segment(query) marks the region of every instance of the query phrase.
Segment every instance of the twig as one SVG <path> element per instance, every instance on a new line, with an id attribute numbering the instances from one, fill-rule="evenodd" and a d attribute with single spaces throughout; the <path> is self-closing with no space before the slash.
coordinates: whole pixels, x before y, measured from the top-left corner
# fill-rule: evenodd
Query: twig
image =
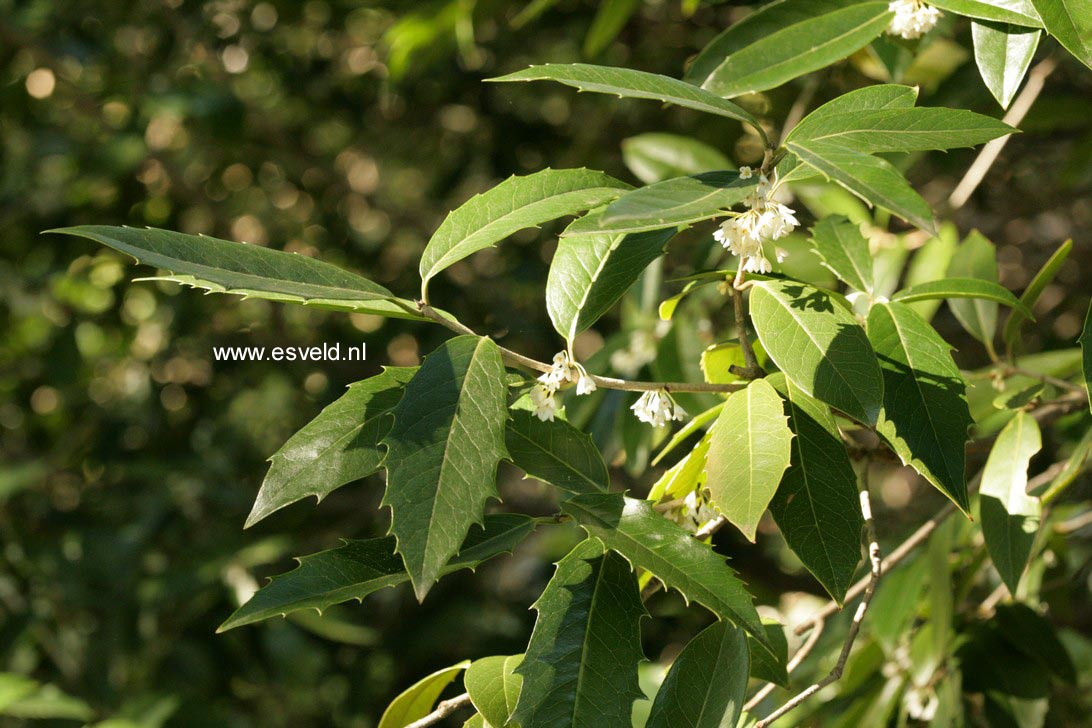
<path id="1" fill-rule="evenodd" d="M 868 541 L 868 549 L 870 572 L 862 599 L 857 608 L 835 665 L 828 675 L 800 692 L 766 717 L 756 723 L 755 728 L 765 728 L 782 716 L 796 707 L 826 686 L 836 681 L 841 677 L 864 618 L 875 591 L 875 587 L 883 571 L 883 566 L 871 508 L 869 493 L 866 485 L 860 492 L 860 503 Z"/>
<path id="2" fill-rule="evenodd" d="M 809 635 L 807 639 L 788 662 L 786 668 L 786 673 L 791 674 L 803 661 L 816 645 L 823 632 L 823 623 L 819 622 Z M 773 683 L 768 681 L 743 707 L 743 712 L 752 712 L 777 686 Z"/>
<path id="3" fill-rule="evenodd" d="M 719 516 L 705 523 L 694 535 L 694 539 L 703 540 L 711 536 L 727 523 L 727 519 L 723 516 Z"/>
<path id="4" fill-rule="evenodd" d="M 457 696 L 439 703 L 433 712 L 409 724 L 404 728 L 426 728 L 438 722 L 454 712 L 470 704 L 470 696 L 466 693 Z"/>
<path id="5" fill-rule="evenodd" d="M 1006 585 L 1002 582 L 999 586 L 985 598 L 979 606 L 978 611 L 979 618 L 987 619 L 995 614 L 996 606 L 999 602 L 1010 594 Z"/>
<path id="6" fill-rule="evenodd" d="M 751 379 L 760 377 L 764 374 L 758 365 L 757 360 L 747 333 L 746 318 L 743 306 L 743 296 L 740 286 L 742 282 L 743 270 L 740 266 L 736 279 L 731 288 L 731 292 L 734 314 L 736 331 L 744 358 L 744 362 L 746 371 L 742 371 L 737 367 L 733 367 L 733 373 Z"/>
<path id="7" fill-rule="evenodd" d="M 964 205 L 983 180 L 991 167 L 1011 137 L 1007 135 L 991 141 L 982 148 L 977 157 L 960 182 L 953 191 L 948 200 L 949 208 L 956 210 Z M 1046 78 L 1052 73 L 1056 66 L 1056 62 L 1051 56 L 1039 63 L 1029 74 L 1026 85 L 1001 121 L 1015 128 L 1020 124 L 1043 89 Z"/>
<path id="8" fill-rule="evenodd" d="M 1042 382 L 1070 392 L 1077 392 L 1083 395 L 1085 391 L 1082 386 L 1066 380 L 1046 374 L 1039 373 L 1016 366 L 1008 365 L 1004 365 L 1003 370 L 1006 374 L 1013 375 L 1013 374 L 1036 379 Z"/>

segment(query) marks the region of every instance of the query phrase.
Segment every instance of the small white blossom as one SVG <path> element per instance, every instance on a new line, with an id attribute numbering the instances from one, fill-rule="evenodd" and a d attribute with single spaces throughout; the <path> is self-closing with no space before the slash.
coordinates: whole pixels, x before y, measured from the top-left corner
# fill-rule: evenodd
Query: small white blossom
<path id="1" fill-rule="evenodd" d="M 538 379 L 542 387 L 552 393 L 558 391 L 566 382 L 575 382 L 578 395 L 590 394 L 596 390 L 596 385 L 584 367 L 571 358 L 566 350 L 555 354 L 550 370 L 542 374 Z"/>
<path id="2" fill-rule="evenodd" d="M 935 691 L 929 687 L 912 687 L 907 691 L 904 700 L 907 712 L 911 718 L 928 723 L 934 719 L 939 705 L 939 699 Z"/>
<path id="3" fill-rule="evenodd" d="M 748 166 L 741 166 L 739 169 L 739 178 L 744 180 L 749 179 L 753 176 L 753 169 Z"/>
<path id="4" fill-rule="evenodd" d="M 918 0 L 893 0 L 889 5 L 889 10 L 895 13 L 886 31 L 888 34 L 900 36 L 905 39 L 917 39 L 934 28 L 942 15 L 938 9 Z"/>
<path id="5" fill-rule="evenodd" d="M 541 421 L 553 421 L 558 410 L 558 405 L 555 396 L 555 391 L 540 383 L 533 386 L 529 395 L 534 408 L 534 413 Z"/>
<path id="6" fill-rule="evenodd" d="M 741 258 L 741 265 L 744 271 L 766 274 L 772 271 L 772 264 L 765 255 L 763 248 L 764 241 L 781 239 L 793 231 L 799 224 L 793 209 L 771 199 L 772 186 L 766 175 L 761 175 L 755 191 L 744 200 L 749 210 L 724 222 L 714 234 L 715 240 L 732 253 Z M 785 251 L 777 248 L 776 257 L 779 263 L 785 259 Z"/>
<path id="7" fill-rule="evenodd" d="M 690 532 L 697 533 L 704 525 L 718 517 L 718 514 L 710 504 L 705 493 L 695 489 L 684 498 L 684 504 L 674 512 L 673 519 Z"/>
<path id="8" fill-rule="evenodd" d="M 661 427 L 673 420 L 681 420 L 686 417 L 686 413 L 662 387 L 661 389 L 645 391 L 635 404 L 631 408 L 639 420 L 651 424 L 656 427 Z"/>

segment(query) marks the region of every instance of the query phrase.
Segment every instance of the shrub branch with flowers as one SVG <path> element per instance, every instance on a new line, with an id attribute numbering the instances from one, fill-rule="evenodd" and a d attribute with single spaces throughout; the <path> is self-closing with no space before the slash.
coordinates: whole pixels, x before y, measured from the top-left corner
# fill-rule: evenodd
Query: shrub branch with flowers
<path id="1" fill-rule="evenodd" d="M 561 561 L 536 604 L 537 622 L 523 655 L 487 657 L 427 676 L 393 701 L 380 728 L 432 725 L 465 708 L 476 726 L 625 726 L 635 719 L 644 601 L 664 587 L 717 617 L 673 661 L 637 722 L 651 727 L 767 725 L 789 713 L 800 718 L 847 669 L 871 606 L 892 621 L 899 592 L 882 595 L 884 575 L 924 546 L 943 555 L 980 537 L 995 570 L 980 573 L 1000 628 L 1043 638 L 1025 650 L 1060 675 L 1069 663 L 1039 614 L 1004 596 L 1027 596 L 1026 571 L 1042 551 L 1041 524 L 1085 464 L 1090 439 L 1029 480 L 1029 464 L 1053 425 L 1087 415 L 1092 333 L 1063 364 L 1022 352 L 1021 328 L 1070 249 L 1064 244 L 1020 298 L 998 285 L 993 245 L 973 231 L 957 247 L 923 245 L 918 255 L 933 257 L 927 278 L 881 267 L 877 246 L 894 235 L 946 241 L 954 234 L 903 176 L 906 154 L 980 145 L 1016 132 L 1008 123 L 968 110 L 917 105 L 918 89 L 893 83 L 866 86 L 818 106 L 796 123 L 757 117 L 741 99 L 841 61 L 887 35 L 909 50 L 962 15 L 972 22 L 982 80 L 1003 106 L 1011 103 L 1044 30 L 1086 65 L 1092 64 L 1092 5 L 1082 0 L 890 2 L 782 0 L 758 8 L 715 38 L 695 58 L 683 80 L 622 68 L 577 64 L 533 66 L 493 82 L 554 81 L 585 91 L 675 105 L 741 122 L 764 144 L 762 165 L 670 176 L 638 188 L 588 169 L 547 169 L 500 183 L 449 214 L 421 255 L 421 296 L 414 301 L 330 264 L 269 249 L 161 230 L 84 226 L 54 231 L 91 238 L 161 270 L 164 279 L 213 291 L 437 324 L 455 333 L 415 368 L 393 368 L 354 385 L 275 453 L 247 526 L 292 503 L 385 469 L 390 534 L 314 554 L 260 590 L 222 625 L 225 630 L 306 608 L 319 609 L 407 581 L 423 600 L 436 580 L 511 550 L 534 531 L 575 523 L 586 536 Z M 565 347 L 548 364 L 508 349 L 433 305 L 428 282 L 451 265 L 522 230 L 567 217 L 545 286 L 546 309 Z M 892 695 L 912 718 L 962 723 L 965 693 L 982 692 L 986 705 L 1015 710 L 994 688 L 975 684 L 968 667 L 994 658 L 969 636 L 955 659 L 950 597 L 933 596 L 930 635 L 892 653 Z M 768 512 L 794 554 L 829 594 L 831 604 L 792 628 L 808 636 L 790 659 L 784 626 L 763 619 L 736 571 L 709 545 L 716 530 L 732 526 L 753 542 Z M 573 344 L 655 267 L 676 234 L 721 220 L 711 237 L 726 250 L 725 265 L 692 275 L 660 308 L 661 325 L 590 361 L 577 361 Z M 600 448 L 568 413 L 579 405 L 597 411 L 622 402 L 662 448 L 654 461 L 677 457 L 644 498 L 614 489 Z M 895 458 L 948 498 L 950 504 L 884 559 L 869 497 L 868 463 Z M 692 303 L 732 311 L 731 322 L 701 358 L 703 376 L 638 380 L 666 332 L 694 337 L 681 310 Z M 495 509 L 497 466 L 503 459 L 557 489 L 557 515 L 539 518 Z M 813 188 L 849 191 L 835 211 L 815 215 L 805 256 L 816 256 L 836 285 L 797 273 L 781 244 L 802 226 L 793 195 Z M 942 300 L 993 360 L 984 372 L 962 372 L 931 320 Z M 840 609 L 853 603 L 825 668 L 801 685 L 793 676 Z M 896 665 L 912 650 L 937 650 L 926 683 Z M 440 694 L 465 667 L 465 693 L 437 703 Z M 982 470 L 968 479 L 968 447 L 989 452 Z M 1007 311 L 1002 354 L 995 349 L 1000 311 Z M 998 393 L 983 410 L 982 379 Z"/>

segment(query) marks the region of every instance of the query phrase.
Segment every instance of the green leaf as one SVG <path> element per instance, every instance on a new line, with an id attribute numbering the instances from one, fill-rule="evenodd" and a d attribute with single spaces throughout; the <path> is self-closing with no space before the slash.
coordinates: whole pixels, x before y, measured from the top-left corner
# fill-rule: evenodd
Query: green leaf
<path id="1" fill-rule="evenodd" d="M 468 659 L 426 676 L 395 698 L 384 712 L 378 724 L 378 728 L 403 728 L 429 714 L 443 690 L 454 681 L 459 674 L 471 664 Z"/>
<path id="2" fill-rule="evenodd" d="M 724 215 L 726 211 L 752 193 L 756 187 L 757 179 L 741 180 L 736 172 L 720 171 L 672 179 L 637 189 L 624 195 L 600 213 L 590 214 L 576 221 L 565 231 L 564 235 L 579 235 L 602 232 L 633 232 L 673 228 Z"/>
<path id="3" fill-rule="evenodd" d="M 523 661 L 523 655 L 491 656 L 474 661 L 469 667 L 464 678 L 464 685 L 472 703 L 482 716 L 487 725 L 499 728 L 505 726 L 515 706 L 521 688 L 522 678 L 513 671 Z"/>
<path id="4" fill-rule="evenodd" d="M 780 373 L 767 378 L 783 394 L 790 428 L 795 435 L 792 441 L 791 464 L 769 506 L 772 515 L 789 547 L 836 601 L 841 605 L 861 558 L 861 531 L 863 520 L 859 505 L 857 478 L 833 416 L 825 405 L 804 393 Z"/>
<path id="5" fill-rule="evenodd" d="M 640 639 L 640 619 L 647 614 L 641 602 L 636 577 L 623 558 L 611 552 L 603 553 L 603 546 L 593 538 L 579 544 L 557 564 L 556 572 L 535 604 L 538 616 L 523 662 L 515 669 L 524 681 L 510 722 L 525 728 L 597 728 L 628 725 L 633 702 L 642 696 L 637 675 L 638 663 L 643 660 Z"/>
<path id="6" fill-rule="evenodd" d="M 325 262 L 304 256 L 200 235 L 189 235 L 161 229 L 88 225 L 45 231 L 87 238 L 134 257 L 138 262 L 168 271 L 174 275 L 155 277 L 220 293 L 227 293 L 281 302 L 294 303 L 400 318 L 422 319 L 413 303 L 396 297 L 389 290 L 360 276 Z"/>
<path id="7" fill-rule="evenodd" d="M 1018 603 L 1001 604 L 996 607 L 995 617 L 1003 637 L 1019 650 L 1071 685 L 1075 685 L 1077 680 L 1077 672 L 1071 657 L 1059 638 L 1055 629 L 1049 621 L 1026 604 Z"/>
<path id="8" fill-rule="evenodd" d="M 655 100 L 730 118 L 750 124 L 757 129 L 761 129 L 759 123 L 749 112 L 722 97 L 681 80 L 657 74 L 630 69 L 584 64 L 546 64 L 535 66 L 497 78 L 487 79 L 496 82 L 551 80 L 576 88 L 581 91 L 616 95 L 620 97 Z"/>
<path id="9" fill-rule="evenodd" d="M 976 278 L 946 278 L 940 280 L 919 284 L 895 293 L 891 300 L 909 304 L 913 302 L 931 299 L 973 299 L 1000 303 L 1010 307 L 1023 316 L 1034 318 L 1030 310 L 1009 291 L 998 284 L 990 281 Z"/>
<path id="10" fill-rule="evenodd" d="M 972 22 L 972 34 L 976 64 L 984 83 L 1001 106 L 1007 109 L 1023 81 L 1039 43 L 1041 31 L 1006 23 Z"/>
<path id="11" fill-rule="evenodd" d="M 1082 333 L 1079 340 L 1081 344 L 1082 354 L 1082 369 L 1085 381 L 1086 392 L 1089 394 L 1090 407 L 1092 407 L 1092 303 L 1086 315 Z"/>
<path id="12" fill-rule="evenodd" d="M 815 251 L 823 261 L 824 266 L 853 288 L 870 294 L 874 285 L 873 268 L 873 261 L 868 241 L 860 231 L 860 227 L 841 216 L 828 216 L 819 221 L 811 230 Z"/>
<path id="13" fill-rule="evenodd" d="M 1019 300 L 1026 310 L 1031 311 L 1046 287 L 1054 280 L 1068 256 L 1072 248 L 1072 240 L 1067 240 L 1057 249 L 1037 273 L 1022 295 Z M 1010 350 L 1016 345 L 1022 324 L 1029 318 L 1018 310 L 1010 314 L 1003 331 L 1003 338 Z"/>
<path id="14" fill-rule="evenodd" d="M 976 278 L 991 283 L 997 283 L 999 278 L 997 261 L 994 245 L 977 231 L 972 231 L 958 248 L 948 269 L 948 276 L 954 278 Z M 996 302 L 979 299 L 972 300 L 956 300 L 949 302 L 952 312 L 967 331 L 984 344 L 994 359 L 993 339 L 996 331 L 998 306 Z"/>
<path id="15" fill-rule="evenodd" d="M 933 214 L 928 205 L 909 184 L 899 171 L 887 161 L 829 141 L 793 141 L 787 143 L 788 148 L 803 162 L 856 195 L 866 202 L 888 211 L 930 233 L 934 232 Z"/>
<path id="16" fill-rule="evenodd" d="M 463 723 L 463 728 L 494 728 L 488 724 L 480 713 L 476 713 Z"/>
<path id="17" fill-rule="evenodd" d="M 903 303 L 892 302 L 873 305 L 868 318 L 868 336 L 879 360 L 884 380 L 883 412 L 876 428 L 877 432 L 892 448 L 905 465 L 909 465 L 966 512 L 969 506 L 966 485 L 964 452 L 968 428 L 972 421 L 968 408 L 963 379 L 950 354 L 951 348 L 923 318 Z"/>
<path id="18" fill-rule="evenodd" d="M 916 87 L 894 84 L 880 84 L 855 90 L 839 96 L 815 109 L 797 124 L 786 139 L 809 138 L 813 128 L 822 124 L 830 117 L 852 112 L 861 112 L 888 109 L 901 109 L 914 108 L 919 91 Z"/>
<path id="19" fill-rule="evenodd" d="M 914 252 L 906 269 L 903 282 L 908 287 L 943 278 L 959 243 L 958 231 L 952 223 L 946 222 L 939 227 L 938 235 L 932 238 Z M 927 321 L 931 321 L 941 303 L 939 300 L 926 300 L 908 304 Z"/>
<path id="20" fill-rule="evenodd" d="M 810 147 L 816 144 L 835 144 L 863 153 L 927 151 L 973 146 L 1019 131 L 995 118 L 965 110 L 939 107 L 850 110 L 839 113 L 828 113 L 816 118 L 802 130 L 795 128 L 788 138 L 798 144 Z"/>
<path id="21" fill-rule="evenodd" d="M 1000 433 L 991 451 L 983 472 L 980 490 L 980 506 L 983 534 L 989 554 L 1011 594 L 1016 594 L 1021 576 L 1027 564 L 1039 526 L 1041 515 L 1041 506 L 1038 498 L 1027 495 L 1027 471 L 1030 460 L 1042 447 L 1040 431 L 1036 419 L 1020 410 Z"/>
<path id="22" fill-rule="evenodd" d="M 709 626 L 692 639 L 675 659 L 656 696 L 646 728 L 736 728 L 745 700 L 750 668 L 749 651 L 744 631 L 722 621 Z"/>
<path id="23" fill-rule="evenodd" d="M 770 280 L 753 284 L 750 299 L 752 322 L 768 355 L 795 385 L 805 393 L 867 424 L 875 424 L 883 401 L 883 380 L 878 363 L 864 331 L 853 316 L 833 300 L 830 294 L 808 285 L 789 281 Z"/>
<path id="24" fill-rule="evenodd" d="M 1031 0 L 1047 31 L 1059 41 L 1069 52 L 1086 66 L 1092 69 L 1092 0 Z"/>
<path id="25" fill-rule="evenodd" d="M 754 543 L 759 520 L 769 504 L 790 462 L 792 433 L 788 426 L 781 399 L 771 385 L 763 379 L 753 381 L 744 389 L 730 395 L 711 430 L 711 441 L 707 464 L 707 485 L 717 510 Z"/>
<path id="26" fill-rule="evenodd" d="M 652 261 L 660 257 L 675 230 L 670 229 L 628 234 L 610 234 L 562 236 L 549 270 L 546 286 L 547 309 L 556 330 L 569 342 L 614 306 Z"/>
<path id="27" fill-rule="evenodd" d="M 584 39 L 583 50 L 584 55 L 590 57 L 596 56 L 606 49 L 621 31 L 639 6 L 639 0 L 605 0 L 599 4 L 598 10 Z"/>
<path id="28" fill-rule="evenodd" d="M 601 172 L 582 169 L 546 169 L 527 176 L 513 176 L 489 190 L 473 197 L 448 215 L 433 235 L 422 255 L 419 268 L 422 279 L 422 297 L 426 296 L 429 279 L 452 264 L 478 251 L 489 247 L 520 230 L 597 207 L 618 197 L 629 186 Z"/>
<path id="29" fill-rule="evenodd" d="M 727 157 L 715 148 L 688 136 L 653 132 L 630 137 L 621 142 L 623 160 L 632 173 L 645 184 L 653 184 L 670 178 L 718 170 L 730 169 L 734 166 Z"/>
<path id="30" fill-rule="evenodd" d="M 750 664 L 751 677 L 764 682 L 772 682 L 783 687 L 788 687 L 788 675 L 787 671 L 788 653 L 788 646 L 783 625 L 769 618 L 762 618 L 765 635 L 771 648 L 762 648 L 751 635 L 747 635 Z"/>
<path id="31" fill-rule="evenodd" d="M 18 726 L 29 720 L 70 720 L 85 723 L 93 718 L 95 711 L 86 702 L 68 694 L 51 684 L 43 684 L 19 674 L 0 672 L 0 715 L 18 721 Z"/>
<path id="32" fill-rule="evenodd" d="M 304 609 L 322 610 L 332 605 L 354 599 L 359 601 L 375 591 L 407 582 L 409 578 L 400 558 L 395 554 L 396 541 L 391 535 L 379 538 L 346 541 L 343 546 L 299 558 L 299 566 L 290 572 L 274 577 L 247 602 L 241 606 L 218 628 L 220 632 Z M 442 570 L 443 576 L 465 568 L 476 569 L 479 564 L 500 554 L 509 552 L 533 531 L 536 522 L 529 517 L 516 514 L 492 514 L 485 516 L 484 527 L 473 527 L 458 554 Z"/>
<path id="33" fill-rule="evenodd" d="M 564 420 L 542 421 L 528 410 L 513 410 L 505 432 L 505 443 L 510 458 L 515 465 L 531 476 L 574 493 L 600 492 L 609 489 L 609 478 L 607 467 L 598 449 L 590 437 Z"/>
<path id="34" fill-rule="evenodd" d="M 646 569 L 669 588 L 675 589 L 689 602 L 698 602 L 720 618 L 729 620 L 741 627 L 768 648 L 767 638 L 750 596 L 734 571 L 726 563 L 724 557 L 714 552 L 708 545 L 695 540 L 689 532 L 655 511 L 652 503 L 612 493 L 578 495 L 562 503 L 561 508 L 592 536 L 599 540 L 609 549 L 620 554 L 635 567 Z"/>
<path id="35" fill-rule="evenodd" d="M 892 17 L 887 2 L 856 2 L 852 0 L 783 0 L 768 5 L 728 28 L 701 51 L 687 72 L 687 80 L 721 96 L 729 98 L 776 87 L 792 79 L 819 69 L 847 57 L 867 44 L 882 33 Z"/>
<path id="36" fill-rule="evenodd" d="M 380 375 L 350 385 L 347 393 L 321 411 L 319 415 L 290 438 L 270 459 L 272 463 L 245 524 L 249 528 L 277 510 L 313 495 L 319 501 L 338 487 L 378 472 L 386 453 L 379 443 L 394 423 L 388 415 L 402 396 L 404 386 L 415 373 L 416 368 L 387 367 Z"/>
<path id="37" fill-rule="evenodd" d="M 1042 21 L 1033 4 L 1033 0 L 938 0 L 928 3 L 943 10 L 952 12 L 966 17 L 1002 23 L 1011 23 L 1021 26 L 1042 28 Z"/>
<path id="38" fill-rule="evenodd" d="M 405 387 L 405 393 L 393 411 L 395 422 L 383 442 L 387 447 L 387 487 L 382 503 L 392 509 L 390 533 L 394 535 L 419 600 L 423 598 L 463 541 L 471 524 L 480 523 L 485 502 L 496 495 L 495 475 L 498 462 L 507 456 L 504 443 L 507 389 L 505 371 L 498 346 L 488 338 L 468 335 L 449 339 L 425 359 L 417 373 Z"/>

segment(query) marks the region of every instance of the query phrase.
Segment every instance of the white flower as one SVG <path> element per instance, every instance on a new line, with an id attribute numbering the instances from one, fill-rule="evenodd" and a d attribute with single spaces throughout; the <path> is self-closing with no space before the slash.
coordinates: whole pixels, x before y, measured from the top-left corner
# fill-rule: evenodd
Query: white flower
<path id="1" fill-rule="evenodd" d="M 753 169 L 748 166 L 741 166 L 739 169 L 739 179 L 750 179 L 753 175 Z"/>
<path id="2" fill-rule="evenodd" d="M 926 687 L 921 688 L 911 687 L 904 697 L 905 706 L 910 717 L 916 720 L 927 722 L 931 722 L 935 716 L 939 705 L 939 699 L 936 693 L 932 688 Z"/>
<path id="3" fill-rule="evenodd" d="M 551 392 L 556 392 L 567 382 L 575 382 L 578 395 L 590 394 L 596 390 L 596 385 L 584 367 L 571 358 L 567 351 L 562 351 L 554 355 L 551 369 L 542 374 L 538 379 L 542 387 Z"/>
<path id="4" fill-rule="evenodd" d="M 772 264 L 764 254 L 763 243 L 767 240 L 777 240 L 791 233 L 799 224 L 793 209 L 771 199 L 772 186 L 766 176 L 762 175 L 754 193 L 745 198 L 744 203 L 751 209 L 722 223 L 720 229 L 714 232 L 714 239 L 733 254 L 740 257 L 743 270 L 765 274 L 772 271 Z M 777 248 L 776 257 L 779 263 L 785 259 L 785 251 Z"/>
<path id="5" fill-rule="evenodd" d="M 597 386 L 594 381 L 581 364 L 573 364 L 577 371 L 576 390 L 577 395 L 586 395 L 596 391 Z"/>
<path id="6" fill-rule="evenodd" d="M 640 421 L 651 424 L 656 427 L 661 427 L 673 420 L 681 420 L 686 417 L 686 413 L 662 387 L 661 389 L 645 391 L 635 404 L 630 407 Z"/>
<path id="7" fill-rule="evenodd" d="M 534 408 L 534 414 L 542 421 L 553 421 L 558 410 L 558 405 L 555 396 L 555 391 L 542 384 L 537 384 L 532 387 L 529 395 Z"/>
<path id="8" fill-rule="evenodd" d="M 893 0 L 889 5 L 889 10 L 895 13 L 886 31 L 888 34 L 901 36 L 906 39 L 916 39 L 933 29 L 941 16 L 941 11 L 918 0 Z"/>

